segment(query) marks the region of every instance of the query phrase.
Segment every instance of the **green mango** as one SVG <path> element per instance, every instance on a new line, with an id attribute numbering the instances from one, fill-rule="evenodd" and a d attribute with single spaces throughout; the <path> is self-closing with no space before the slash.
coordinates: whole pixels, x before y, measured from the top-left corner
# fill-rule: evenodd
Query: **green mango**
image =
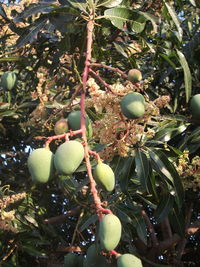
<path id="1" fill-rule="evenodd" d="M 190 107 L 192 115 L 193 118 L 199 120 L 200 120 L 200 94 L 197 94 L 193 96 L 190 101 Z"/>
<path id="2" fill-rule="evenodd" d="M 128 76 L 128 80 L 134 83 L 140 82 L 142 79 L 142 73 L 137 69 L 131 69 L 130 71 L 129 69 Z"/>
<path id="3" fill-rule="evenodd" d="M 72 111 L 68 116 L 68 122 L 69 128 L 73 131 L 79 130 L 81 127 L 81 114 L 80 110 L 74 110 L 76 111 Z M 86 132 L 87 138 L 91 138 L 93 133 L 91 120 L 89 118 L 87 114 L 86 115 L 85 121 L 86 125 Z M 80 136 L 82 135 L 77 135 Z"/>
<path id="4" fill-rule="evenodd" d="M 16 85 L 17 80 L 17 76 L 16 76 L 15 72 L 8 71 L 4 73 L 1 77 L 1 84 L 4 90 L 12 90 Z"/>
<path id="5" fill-rule="evenodd" d="M 84 267 L 107 267 L 108 265 L 108 264 L 105 257 L 104 256 L 99 254 L 100 250 L 95 244 L 93 244 L 88 248 L 86 258 L 84 262 Z"/>
<path id="6" fill-rule="evenodd" d="M 75 140 L 69 140 L 71 141 L 67 141 L 58 147 L 55 153 L 54 160 L 54 162 L 55 166 L 59 173 L 67 175 L 72 174 L 79 166 L 83 160 L 84 156 L 84 149 L 81 143 Z"/>
<path id="7" fill-rule="evenodd" d="M 57 121 L 54 127 L 54 131 L 56 135 L 60 135 L 66 133 L 68 130 L 68 124 L 66 119 L 61 119 Z"/>
<path id="8" fill-rule="evenodd" d="M 131 92 L 131 93 L 126 94 L 122 99 L 120 103 L 121 110 L 124 116 L 130 119 L 137 119 L 143 116 L 145 112 L 145 101 L 143 96 L 139 93 L 135 92 Z"/>
<path id="9" fill-rule="evenodd" d="M 99 229 L 99 236 L 101 248 L 108 251 L 115 249 L 119 242 L 120 241 L 122 228 L 121 223 L 117 216 L 116 216 L 112 214 L 107 214 L 100 220 Z"/>
<path id="10" fill-rule="evenodd" d="M 113 171 L 110 166 L 104 163 L 100 162 L 101 163 L 98 163 L 94 170 L 93 175 L 94 173 L 94 178 L 97 184 L 105 190 L 109 192 L 113 190 L 115 185 L 115 176 Z"/>
<path id="11" fill-rule="evenodd" d="M 48 182 L 51 177 L 53 176 L 54 170 L 54 166 L 53 162 L 54 160 L 54 156 L 52 152 L 47 148 L 40 148 L 35 150 L 29 155 L 28 160 L 28 168 L 31 175 L 33 181 L 36 182 L 40 183 L 44 183 Z"/>
<path id="12" fill-rule="evenodd" d="M 64 256 L 64 267 L 78 267 L 78 260 L 79 256 L 76 254 L 72 253 L 68 253 L 68 254 Z"/>
<path id="13" fill-rule="evenodd" d="M 131 254 L 124 254 L 119 257 L 118 256 L 117 263 L 117 267 L 141 267 L 143 266 L 141 260 L 137 257 Z"/>

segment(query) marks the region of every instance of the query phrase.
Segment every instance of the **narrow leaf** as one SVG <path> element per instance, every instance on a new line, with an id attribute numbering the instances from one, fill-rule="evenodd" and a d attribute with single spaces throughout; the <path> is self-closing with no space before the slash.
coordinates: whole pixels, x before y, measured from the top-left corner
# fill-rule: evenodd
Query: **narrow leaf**
<path id="1" fill-rule="evenodd" d="M 46 24 L 48 20 L 47 18 L 41 18 L 37 20 L 36 20 L 34 24 L 27 28 L 26 29 L 23 35 L 19 37 L 15 46 L 15 48 L 21 47 L 22 46 L 28 43 L 30 43 L 34 41 L 37 37 L 38 32 L 43 29 Z"/>
<path id="2" fill-rule="evenodd" d="M 192 76 L 186 59 L 183 53 L 180 51 L 176 49 L 177 54 L 179 58 L 179 61 L 183 69 L 184 73 L 185 92 L 186 94 L 186 102 L 188 103 L 191 96 L 192 86 Z"/>
<path id="3" fill-rule="evenodd" d="M 44 13 L 42 14 L 47 13 L 48 13 L 54 8 L 47 3 L 45 4 L 38 3 L 40 4 L 34 4 L 30 5 L 24 9 L 22 13 L 20 13 L 20 15 L 15 18 L 14 17 L 14 22 L 19 22 L 21 21 L 25 18 L 27 18 L 35 14 Z"/>
<path id="4" fill-rule="evenodd" d="M 104 0 L 103 2 L 97 5 L 97 7 L 102 6 L 104 6 L 110 8 L 115 7 L 121 4 L 123 0 Z"/>
<path id="5" fill-rule="evenodd" d="M 162 222 L 165 217 L 169 214 L 173 207 L 174 201 L 174 197 L 170 194 L 165 194 L 163 195 L 162 195 L 156 210 L 155 211 L 154 215 L 156 219 L 157 223 L 158 223 Z"/>
<path id="6" fill-rule="evenodd" d="M 137 150 L 135 158 L 136 169 L 137 175 L 140 180 L 141 184 L 147 192 L 149 192 L 148 185 L 149 167 L 149 162 L 147 157 L 144 153 L 139 150 Z"/>
<path id="7" fill-rule="evenodd" d="M 179 41 L 181 41 L 182 40 L 183 32 L 182 28 L 181 28 L 179 20 L 177 15 L 175 11 L 168 3 L 164 1 L 164 3 L 168 11 L 168 12 L 170 15 L 177 29 L 178 33 Z"/>

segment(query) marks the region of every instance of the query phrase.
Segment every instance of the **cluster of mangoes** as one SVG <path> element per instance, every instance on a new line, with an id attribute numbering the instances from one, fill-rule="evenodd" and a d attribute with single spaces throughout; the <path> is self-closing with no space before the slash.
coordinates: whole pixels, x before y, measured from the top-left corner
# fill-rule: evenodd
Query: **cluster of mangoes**
<path id="1" fill-rule="evenodd" d="M 28 160 L 28 168 L 31 175 L 33 181 L 40 183 L 45 183 L 49 181 L 54 174 L 55 169 L 61 174 L 65 175 L 69 175 L 73 174 L 83 161 L 84 157 L 84 147 L 79 141 L 75 140 L 69 140 L 60 145 L 56 150 L 55 155 L 51 152 L 49 148 L 40 148 L 36 149 L 29 155 Z M 110 166 L 100 161 L 99 161 L 95 168 L 93 172 L 96 183 L 104 190 L 109 192 L 113 190 L 115 185 L 115 176 L 113 171 Z"/>
<path id="2" fill-rule="evenodd" d="M 54 131 L 56 135 L 59 135 L 68 132 L 69 129 L 73 131 L 79 130 L 81 127 L 81 114 L 80 110 L 74 110 L 68 115 L 67 119 L 65 119 L 63 118 L 57 121 L 54 127 Z M 86 115 L 85 121 L 86 125 L 86 132 L 87 138 L 91 138 L 93 133 L 91 120 L 89 118 L 87 114 Z M 75 136 L 77 137 L 81 136 L 79 135 Z"/>
<path id="3" fill-rule="evenodd" d="M 4 73 L 3 74 L 1 77 L 1 85 L 4 90 L 12 90 L 16 85 L 17 81 L 17 77 L 15 73 L 15 72 L 12 71 L 8 71 Z"/>
<path id="4" fill-rule="evenodd" d="M 121 223 L 117 216 L 111 214 L 107 214 L 100 220 L 99 229 L 99 236 L 100 244 L 92 244 L 88 249 L 86 255 L 84 259 L 82 257 L 72 253 L 67 254 L 64 259 L 64 266 L 79 267 L 79 266 L 88 267 L 108 267 L 113 265 L 108 263 L 105 257 L 99 253 L 103 250 L 108 252 L 115 249 L 120 241 L 122 229 Z M 117 259 L 117 267 L 142 267 L 141 260 L 137 257 L 131 254 L 118 254 Z"/>

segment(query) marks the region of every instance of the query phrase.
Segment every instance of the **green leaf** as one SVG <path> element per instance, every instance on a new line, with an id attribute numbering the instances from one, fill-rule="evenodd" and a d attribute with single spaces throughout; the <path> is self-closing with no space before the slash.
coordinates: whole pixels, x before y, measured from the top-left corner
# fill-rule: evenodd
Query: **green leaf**
<path id="1" fill-rule="evenodd" d="M 13 57 L 10 56 L 8 57 L 4 57 L 0 58 L 0 62 L 10 62 L 21 61 L 22 59 L 23 58 L 12 56 Z"/>
<path id="2" fill-rule="evenodd" d="M 178 38 L 180 42 L 182 40 L 183 32 L 182 28 L 181 28 L 179 20 L 177 15 L 174 9 L 165 1 L 164 2 L 164 3 L 168 11 L 168 12 L 170 15 L 177 29 L 178 33 Z"/>
<path id="3" fill-rule="evenodd" d="M 133 166 L 134 162 L 135 162 L 134 157 L 123 158 L 119 157 L 118 163 L 114 171 L 115 173 L 116 180 L 119 181 L 120 185 L 122 191 L 126 192 L 127 190 L 130 178 L 131 175 L 133 170 Z"/>
<path id="4" fill-rule="evenodd" d="M 117 51 L 126 58 L 128 58 L 128 56 L 124 49 L 126 47 L 122 44 L 124 43 L 120 43 L 114 42 L 113 43 Z"/>
<path id="5" fill-rule="evenodd" d="M 178 208 L 181 208 L 184 201 L 184 191 L 182 183 L 180 178 L 173 164 L 169 161 L 167 156 L 164 153 L 164 152 L 159 149 L 153 149 L 149 151 L 149 154 L 155 165 L 155 169 L 161 176 L 161 178 L 163 174 L 173 185 L 173 187 L 174 193 L 172 190 L 171 194 L 174 194 L 176 202 L 178 206 Z"/>
<path id="6" fill-rule="evenodd" d="M 149 191 L 148 186 L 149 180 L 148 182 L 149 172 L 149 162 L 147 156 L 142 152 L 138 149 L 136 153 L 135 158 L 136 170 L 137 176 L 140 180 L 141 184 L 148 193 Z"/>
<path id="7" fill-rule="evenodd" d="M 87 1 L 83 0 L 68 0 L 69 4 L 75 8 L 76 8 L 82 11 L 83 12 L 87 13 L 86 11 L 87 5 Z"/>
<path id="8" fill-rule="evenodd" d="M 184 73 L 184 80 L 185 88 L 186 98 L 186 102 L 188 103 L 191 96 L 192 86 L 192 76 L 190 71 L 189 66 L 185 57 L 183 53 L 177 49 L 176 50 L 177 54 L 179 59 L 179 61 L 183 69 Z"/>
<path id="9" fill-rule="evenodd" d="M 132 11 L 126 8 L 112 8 L 110 9 L 105 10 L 104 15 L 104 17 L 110 20 L 114 26 L 122 30 L 123 30 L 125 21 L 126 22 L 128 22 L 133 30 L 138 33 L 142 32 L 145 26 L 146 20 L 146 19 L 144 16 L 137 12 Z"/>
<path id="10" fill-rule="evenodd" d="M 170 224 L 172 227 L 175 233 L 177 233 L 183 238 L 184 238 L 185 232 L 185 221 L 182 211 L 177 208 L 175 204 L 174 207 L 171 212 L 170 212 L 168 217 L 169 217 Z"/>
<path id="11" fill-rule="evenodd" d="M 160 53 L 159 56 L 163 58 L 165 60 L 176 70 L 176 66 L 170 58 L 170 57 L 164 54 Z"/>
<path id="12" fill-rule="evenodd" d="M 143 15 L 147 20 L 151 21 L 153 28 L 153 30 L 156 34 L 158 31 L 158 24 L 157 26 L 158 22 L 158 18 L 155 16 L 149 13 L 145 12 L 143 12 L 139 11 L 139 14 Z"/>
<path id="13" fill-rule="evenodd" d="M 174 202 L 174 197 L 170 194 L 164 193 L 166 194 L 162 194 L 160 199 L 159 202 L 159 203 L 156 210 L 155 211 L 154 215 L 156 219 L 157 223 L 158 223 L 162 222 L 164 218 L 168 216 L 169 212 L 172 210 Z"/>
<path id="14" fill-rule="evenodd" d="M 46 254 L 42 252 L 41 251 L 36 249 L 30 245 L 22 245 L 22 249 L 27 253 L 32 256 L 37 257 L 46 256 Z"/>
<path id="15" fill-rule="evenodd" d="M 43 29 L 46 24 L 49 18 L 43 17 L 35 21 L 31 26 L 24 29 L 24 34 L 18 38 L 17 42 L 16 43 L 15 48 L 18 48 L 28 43 L 29 43 L 33 42 L 36 38 L 39 31 Z"/>
<path id="16" fill-rule="evenodd" d="M 116 7 L 117 6 L 121 4 L 123 0 L 104 0 L 99 2 L 101 3 L 97 5 L 97 7 L 104 6 L 110 8 Z"/>
<path id="17" fill-rule="evenodd" d="M 95 213 L 94 215 L 90 216 L 81 226 L 79 230 L 81 231 L 79 232 L 81 232 L 88 228 L 91 224 L 95 224 L 98 219 L 98 217 Z"/>
<path id="18" fill-rule="evenodd" d="M 53 8 L 53 6 L 51 6 L 47 3 L 37 3 L 39 4 L 34 4 L 30 5 L 23 10 L 24 11 L 20 13 L 20 15 L 14 18 L 14 22 L 18 22 L 23 21 L 24 18 L 27 18 L 35 14 L 44 13 L 49 13 Z"/>

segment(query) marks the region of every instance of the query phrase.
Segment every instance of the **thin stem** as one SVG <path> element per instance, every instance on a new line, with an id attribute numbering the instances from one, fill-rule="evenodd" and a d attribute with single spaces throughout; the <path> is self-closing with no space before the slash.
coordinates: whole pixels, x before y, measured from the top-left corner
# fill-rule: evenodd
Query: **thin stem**
<path id="1" fill-rule="evenodd" d="M 117 68 L 112 67 L 104 64 L 98 63 L 93 63 L 92 62 L 91 67 L 97 67 L 101 68 L 99 67 L 104 68 L 111 70 L 111 71 L 119 73 L 124 79 L 127 79 L 128 77 L 128 75 L 124 73 L 124 72 Z"/>

